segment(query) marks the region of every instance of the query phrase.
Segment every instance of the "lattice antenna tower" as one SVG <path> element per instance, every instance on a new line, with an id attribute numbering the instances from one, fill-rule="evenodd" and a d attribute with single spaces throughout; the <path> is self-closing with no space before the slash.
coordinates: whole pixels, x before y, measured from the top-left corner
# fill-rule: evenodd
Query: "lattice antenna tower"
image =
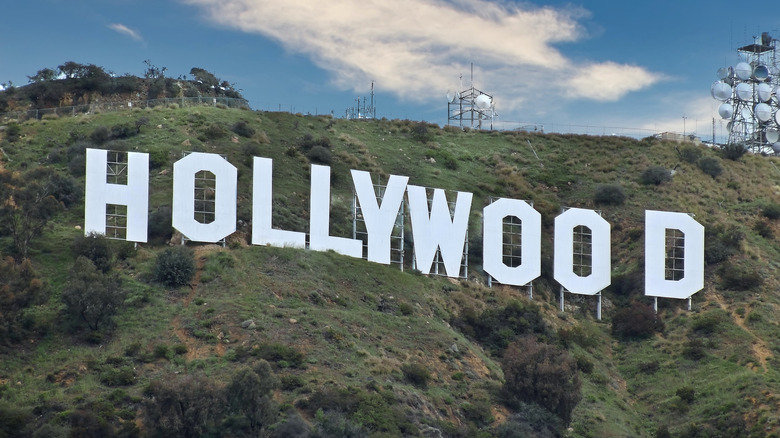
<path id="1" fill-rule="evenodd" d="M 376 119 L 376 111 L 374 95 L 374 83 L 372 80 L 370 95 L 368 100 L 365 96 L 356 98 L 356 106 L 346 109 L 346 119 Z"/>
<path id="2" fill-rule="evenodd" d="M 493 96 L 482 91 L 474 87 L 473 82 L 473 63 L 471 66 L 471 86 L 464 90 L 462 82 L 462 74 L 460 78 L 461 81 L 459 91 L 447 91 L 448 113 L 448 125 L 452 124 L 462 127 L 466 125 L 472 128 L 482 129 L 482 122 L 489 120 L 491 131 L 494 119 L 497 115 L 495 111 L 495 104 Z"/>
<path id="3" fill-rule="evenodd" d="M 728 140 L 726 144 L 730 147 L 742 147 L 753 153 L 780 153 L 780 67 L 777 56 L 778 40 L 770 36 L 768 32 L 763 32 L 760 37 L 754 37 L 754 43 L 737 48 L 738 62 L 735 66 L 723 67 L 717 70 L 718 80 L 711 85 L 711 93 L 714 98 L 722 102 L 718 109 L 719 116 L 727 121 Z"/>

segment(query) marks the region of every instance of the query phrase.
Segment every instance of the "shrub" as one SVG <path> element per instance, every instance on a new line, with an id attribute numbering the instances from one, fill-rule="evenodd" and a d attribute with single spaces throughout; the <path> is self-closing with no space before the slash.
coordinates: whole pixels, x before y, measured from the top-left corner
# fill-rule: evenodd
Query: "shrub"
<path id="1" fill-rule="evenodd" d="M 536 304 L 517 301 L 512 301 L 505 308 L 493 309 L 488 309 L 481 313 L 477 313 L 473 308 L 467 308 L 462 311 L 461 315 L 453 320 L 452 324 L 466 335 L 475 339 L 498 355 L 518 336 L 534 334 L 544 334 L 548 332 L 547 326 L 540 314 L 539 308 Z"/>
<path id="2" fill-rule="evenodd" d="M 111 133 L 107 127 L 103 126 L 99 126 L 94 130 L 92 132 L 89 136 L 91 142 L 97 145 L 102 145 L 106 142 L 111 138 Z"/>
<path id="3" fill-rule="evenodd" d="M 606 185 L 602 185 L 598 186 L 594 195 L 594 201 L 596 204 L 615 205 L 622 205 L 626 198 L 626 196 L 621 186 L 616 184 L 610 184 Z"/>
<path id="4" fill-rule="evenodd" d="M 178 287 L 188 284 L 195 274 L 196 268 L 193 251 L 184 246 L 175 246 L 167 249 L 158 255 L 154 270 L 154 279 L 159 282 L 171 287 Z"/>
<path id="5" fill-rule="evenodd" d="M 770 225 L 767 221 L 758 221 L 754 226 L 753 230 L 762 237 L 766 239 L 773 239 L 774 233 Z"/>
<path id="6" fill-rule="evenodd" d="M 542 343 L 531 337 L 525 337 L 511 344 L 503 354 L 502 364 L 505 380 L 503 391 L 509 403 L 517 406 L 519 402 L 536 403 L 561 418 L 566 425 L 570 422 L 572 412 L 581 398 L 580 392 L 581 382 L 575 361 L 566 351 L 552 345 Z"/>
<path id="7" fill-rule="evenodd" d="M 671 180 L 671 174 L 668 169 L 661 166 L 652 166 L 648 168 L 641 174 L 640 179 L 641 183 L 647 185 L 659 185 L 667 181 Z"/>
<path id="8" fill-rule="evenodd" d="M 612 319 L 612 331 L 613 335 L 626 339 L 643 339 L 652 336 L 655 332 L 659 332 L 664 329 L 664 325 L 651 306 L 635 301 L 629 307 L 620 309 L 615 314 Z"/>
<path id="9" fill-rule="evenodd" d="M 286 362 L 290 367 L 299 368 L 303 366 L 305 355 L 294 348 L 277 343 L 271 343 L 267 344 L 260 344 L 257 349 L 253 350 L 252 354 L 267 361 L 275 363 Z"/>
<path id="10" fill-rule="evenodd" d="M 690 404 L 694 402 L 695 398 L 695 389 L 689 386 L 684 386 L 677 389 L 676 394 L 684 403 Z"/>
<path id="11" fill-rule="evenodd" d="M 775 220 L 780 218 L 780 205 L 775 203 L 770 203 L 765 205 L 761 209 L 761 215 L 766 218 L 771 220 Z"/>
<path id="12" fill-rule="evenodd" d="M 705 227 L 705 263 L 710 264 L 719 263 L 724 261 L 739 250 L 740 244 L 744 237 L 744 233 L 736 227 L 732 227 L 726 228 L 720 225 Z"/>
<path id="13" fill-rule="evenodd" d="M 737 266 L 724 267 L 719 272 L 721 279 L 721 287 L 724 289 L 742 291 L 757 288 L 763 283 L 763 279 L 759 273 L 754 269 Z"/>
<path id="14" fill-rule="evenodd" d="M 210 124 L 204 131 L 203 135 L 206 140 L 216 140 L 226 136 L 227 132 L 220 126 L 216 124 Z"/>
<path id="15" fill-rule="evenodd" d="M 401 370 L 403 373 L 406 380 L 413 385 L 420 388 L 426 388 L 431 376 L 429 371 L 424 365 L 417 363 L 407 363 L 402 365 Z"/>
<path id="16" fill-rule="evenodd" d="M 168 205 L 160 205 L 155 211 L 151 213 L 148 223 L 148 237 L 151 242 L 161 244 L 169 241 L 173 233 L 172 220 L 172 208 Z"/>
<path id="17" fill-rule="evenodd" d="M 692 164 L 697 162 L 700 158 L 702 154 L 701 149 L 695 146 L 690 145 L 686 145 L 681 149 L 677 151 L 681 159 L 687 162 Z"/>
<path id="18" fill-rule="evenodd" d="M 251 138 L 257 131 L 252 127 L 251 127 L 247 121 L 242 120 L 235 123 L 231 128 L 233 132 L 242 137 Z"/>
<path id="19" fill-rule="evenodd" d="M 92 232 L 87 235 L 79 235 L 75 238 L 73 246 L 74 252 L 76 256 L 83 256 L 92 261 L 97 269 L 106 274 L 111 269 L 113 262 L 113 251 L 110 240 L 101 234 Z"/>
<path id="20" fill-rule="evenodd" d="M 120 278 L 117 274 L 109 275 L 98 270 L 93 262 L 84 256 L 79 256 L 71 269 L 68 281 L 63 289 L 61 296 L 67 310 L 71 315 L 87 324 L 93 331 L 98 330 L 101 324 L 109 320 L 118 310 L 124 301 L 126 294 L 121 288 Z"/>
<path id="21" fill-rule="evenodd" d="M 29 259 L 17 264 L 13 257 L 0 257 L 0 345 L 21 341 L 27 330 L 24 316 L 24 309 L 41 301 L 43 297 L 43 284 L 35 272 Z"/>
<path id="22" fill-rule="evenodd" d="M 697 164 L 700 169 L 706 174 L 714 178 L 717 178 L 724 171 L 718 159 L 714 157 L 706 157 L 699 160 Z"/>
<path id="23" fill-rule="evenodd" d="M 147 397 L 143 410 L 144 421 L 150 436 L 204 436 L 208 432 L 216 430 L 225 413 L 226 400 L 224 392 L 214 384 L 212 380 L 200 374 L 193 374 L 182 377 L 152 380 L 145 390 Z"/>
<path id="24" fill-rule="evenodd" d="M 428 141 L 432 138 L 432 134 L 429 128 L 428 123 L 424 122 L 418 122 L 415 126 L 411 128 L 411 135 L 414 140 L 419 142 L 424 143 Z"/>
<path id="25" fill-rule="evenodd" d="M 332 162 L 332 156 L 331 152 L 328 148 L 318 145 L 312 147 L 307 156 L 312 163 L 320 164 L 325 165 L 330 165 Z"/>
<path id="26" fill-rule="evenodd" d="M 729 159 L 734 161 L 738 161 L 748 150 L 741 144 L 728 144 L 721 149 L 721 154 L 723 158 Z"/>

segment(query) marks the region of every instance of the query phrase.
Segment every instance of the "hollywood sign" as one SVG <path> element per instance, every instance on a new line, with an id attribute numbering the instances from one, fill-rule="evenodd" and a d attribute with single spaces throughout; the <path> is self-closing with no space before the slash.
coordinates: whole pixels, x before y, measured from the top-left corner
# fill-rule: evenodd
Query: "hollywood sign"
<path id="1" fill-rule="evenodd" d="M 351 169 L 355 194 L 363 215 L 367 232 L 367 260 L 385 265 L 391 262 L 391 236 L 400 207 L 406 195 L 413 238 L 415 265 L 428 275 L 438 250 L 448 276 L 457 277 L 463 256 L 473 193 L 458 191 L 452 212 L 443 189 L 434 189 L 430 208 L 425 187 L 408 184 L 408 176 L 391 175 L 380 203 L 377 199 L 370 173 Z M 192 153 L 173 164 L 172 226 L 190 240 L 200 242 L 218 242 L 236 231 L 237 169 L 220 155 L 206 153 Z M 645 214 L 645 294 L 649 296 L 685 299 L 702 290 L 704 283 L 704 227 L 686 213 L 647 210 Z M 483 208 L 483 270 L 501 283 L 519 286 L 526 285 L 541 275 L 541 214 L 525 201 L 501 198 Z M 554 278 L 569 292 L 593 296 L 611 283 L 610 224 L 593 210 L 572 208 L 556 217 L 554 233 Z M 126 241 L 147 241 L 149 185 L 149 154 L 129 152 L 127 158 L 127 184 L 114 184 L 106 182 L 107 150 L 87 149 L 84 232 L 106 233 L 106 209 L 108 205 L 124 205 L 127 211 Z M 306 248 L 306 233 L 273 228 L 272 222 L 272 159 L 253 157 L 252 229 L 251 245 Z M 362 240 L 330 236 L 330 170 L 329 166 L 311 165 L 308 248 L 317 251 L 332 251 L 358 258 L 363 258 Z M 215 219 L 208 224 L 195 220 L 195 175 L 203 170 L 215 175 Z M 679 230 L 684 237 L 682 279 L 671 280 L 665 278 L 666 230 Z M 503 261 L 504 219 L 513 216 L 521 221 L 522 264 L 510 267 Z M 581 226 L 589 228 L 592 234 L 590 275 L 580 276 L 574 272 L 573 240 L 574 229 Z"/>

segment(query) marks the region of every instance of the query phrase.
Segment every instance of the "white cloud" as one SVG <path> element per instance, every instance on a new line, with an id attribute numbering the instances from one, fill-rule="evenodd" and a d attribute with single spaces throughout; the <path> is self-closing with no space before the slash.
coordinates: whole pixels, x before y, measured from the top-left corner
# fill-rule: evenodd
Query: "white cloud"
<path id="1" fill-rule="evenodd" d="M 419 102 L 431 100 L 442 101 L 445 91 L 459 87 L 458 74 L 464 74 L 464 87 L 470 86 L 469 77 L 470 62 L 475 66 L 475 86 L 499 97 L 500 107 L 505 111 L 515 111 L 533 102 L 567 99 L 589 99 L 599 101 L 615 101 L 630 93 L 653 85 L 663 77 L 641 67 L 610 62 L 578 63 L 566 57 L 554 45 L 575 42 L 588 36 L 578 21 L 589 14 L 584 9 L 521 6 L 501 0 L 337 0 L 315 2 L 308 0 L 179 0 L 203 8 L 209 20 L 224 26 L 262 35 L 276 40 L 288 50 L 308 55 L 317 65 L 331 73 L 333 84 L 342 89 L 365 91 L 373 79 L 380 91 L 389 91 L 404 99 Z"/>
<path id="2" fill-rule="evenodd" d="M 117 32 L 128 36 L 137 41 L 144 41 L 140 34 L 136 31 L 122 24 L 118 23 L 113 23 L 108 25 L 108 28 Z"/>

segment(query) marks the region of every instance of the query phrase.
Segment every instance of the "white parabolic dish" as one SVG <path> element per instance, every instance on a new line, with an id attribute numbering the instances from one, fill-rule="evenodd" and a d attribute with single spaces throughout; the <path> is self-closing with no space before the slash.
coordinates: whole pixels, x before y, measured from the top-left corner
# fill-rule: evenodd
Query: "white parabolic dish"
<path id="1" fill-rule="evenodd" d="M 752 67 L 748 63 L 744 62 L 739 62 L 735 68 L 735 72 L 738 78 L 742 80 L 747 80 L 751 78 L 753 71 Z"/>
<path id="2" fill-rule="evenodd" d="M 720 81 L 715 81 L 711 87 L 711 94 L 714 98 L 718 100 L 723 101 L 731 97 L 732 91 L 731 86 L 724 82 Z"/>
<path id="3" fill-rule="evenodd" d="M 490 97 L 484 94 L 480 94 L 475 100 L 475 102 L 476 106 L 480 109 L 486 109 L 490 108 L 491 104 L 491 100 Z"/>
<path id="4" fill-rule="evenodd" d="M 772 108 L 768 104 L 764 103 L 758 103 L 755 107 L 754 111 L 756 116 L 760 121 L 765 122 L 771 120 L 772 116 Z"/>
<path id="5" fill-rule="evenodd" d="M 724 103 L 719 106 L 718 111 L 719 115 L 724 119 L 729 119 L 732 117 L 734 110 L 732 105 L 728 103 Z"/>
<path id="6" fill-rule="evenodd" d="M 750 84 L 746 83 L 739 83 L 736 88 L 736 93 L 738 98 L 743 101 L 750 101 L 752 98 L 752 88 Z"/>
<path id="7" fill-rule="evenodd" d="M 758 96 L 761 101 L 765 102 L 769 101 L 772 95 L 772 88 L 769 84 L 765 83 L 760 83 L 757 87 L 757 92 Z"/>
<path id="8" fill-rule="evenodd" d="M 779 132 L 775 129 L 770 128 L 766 130 L 766 138 L 767 142 L 774 144 L 780 140 L 780 132 Z"/>

